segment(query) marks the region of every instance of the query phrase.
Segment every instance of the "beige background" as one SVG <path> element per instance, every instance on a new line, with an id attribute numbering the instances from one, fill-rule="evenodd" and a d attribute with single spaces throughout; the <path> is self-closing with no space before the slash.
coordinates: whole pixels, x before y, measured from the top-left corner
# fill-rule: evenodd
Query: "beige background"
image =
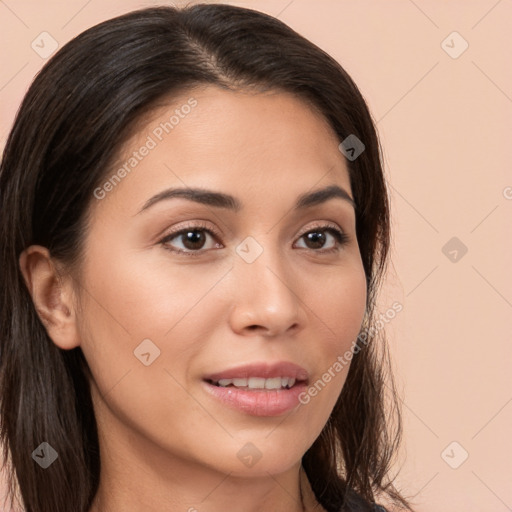
<path id="1" fill-rule="evenodd" d="M 402 468 L 397 482 L 421 512 L 503 512 L 512 510 L 512 404 L 511 355 L 512 276 L 508 265 L 512 259 L 512 139 L 512 4 L 510 0 L 449 1 L 417 0 L 330 1 L 274 0 L 230 3 L 259 9 L 281 19 L 335 57 L 355 80 L 369 104 L 381 136 L 393 210 L 393 267 L 380 302 L 382 313 L 397 299 L 405 307 L 387 327 L 404 408 L 404 445 L 396 469 Z M 30 45 L 45 30 L 62 45 L 78 33 L 96 23 L 132 9 L 156 4 L 148 1 L 94 0 L 42 1 L 0 0 L 0 144 L 2 148 L 16 111 L 30 81 L 45 62 Z M 441 249 L 454 236 L 469 249 L 464 256 L 456 246 Z M 466 451 L 469 457 L 460 465 Z"/>

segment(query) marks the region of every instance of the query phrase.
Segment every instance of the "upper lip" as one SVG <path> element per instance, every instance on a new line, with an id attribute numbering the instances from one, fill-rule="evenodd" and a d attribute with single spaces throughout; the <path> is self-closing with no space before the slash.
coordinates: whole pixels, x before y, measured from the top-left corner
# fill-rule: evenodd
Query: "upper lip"
<path id="1" fill-rule="evenodd" d="M 293 378 L 299 381 L 307 381 L 309 376 L 308 372 L 302 367 L 291 362 L 284 361 L 271 364 L 264 362 L 258 362 L 231 368 L 205 376 L 205 380 L 216 382 L 222 379 L 246 378 L 253 377 L 266 378 L 284 377 Z"/>

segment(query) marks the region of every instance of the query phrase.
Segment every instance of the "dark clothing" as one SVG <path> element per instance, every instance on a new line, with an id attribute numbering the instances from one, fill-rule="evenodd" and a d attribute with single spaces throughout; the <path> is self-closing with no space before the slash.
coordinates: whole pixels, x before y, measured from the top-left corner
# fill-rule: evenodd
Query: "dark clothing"
<path id="1" fill-rule="evenodd" d="M 374 503 L 369 503 L 360 496 L 360 495 L 353 491 L 350 491 L 347 496 L 345 506 L 340 505 L 340 512 L 388 512 L 386 508 L 381 505 Z"/>

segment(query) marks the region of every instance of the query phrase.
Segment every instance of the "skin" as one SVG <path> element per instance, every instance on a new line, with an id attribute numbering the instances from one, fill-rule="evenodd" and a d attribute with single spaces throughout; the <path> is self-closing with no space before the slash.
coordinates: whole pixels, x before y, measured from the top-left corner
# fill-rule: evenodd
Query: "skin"
<path id="1" fill-rule="evenodd" d="M 347 365 L 309 403 L 277 417 L 257 417 L 226 406 L 204 392 L 202 379 L 206 374 L 255 361 L 291 361 L 307 369 L 312 384 L 350 347 L 360 331 L 366 304 L 366 282 L 355 231 L 355 212 L 350 202 L 337 197 L 298 212 L 292 209 L 299 195 L 331 185 L 342 187 L 352 197 L 346 160 L 337 147 L 340 142 L 324 118 L 295 96 L 280 92 L 234 92 L 210 86 L 192 89 L 154 112 L 125 145 L 120 165 L 145 142 L 149 133 L 192 96 L 198 103 L 104 199 L 91 199 L 91 222 L 86 233 L 86 257 L 79 276 L 67 275 L 42 246 L 31 246 L 20 256 L 20 265 L 39 314 L 54 344 L 65 350 L 80 346 L 92 371 L 91 388 L 100 441 L 102 468 L 99 491 L 91 512 L 146 511 L 217 512 L 234 509 L 246 511 L 301 512 L 300 486 L 302 481 L 305 510 L 323 510 L 314 499 L 301 469 L 301 458 L 322 431 L 346 379 Z M 234 195 L 244 206 L 237 212 L 176 198 L 162 201 L 138 214 L 148 199 L 169 187 L 202 187 Z M 204 245 L 187 246 L 183 236 L 160 242 L 173 231 L 199 223 L 219 233 L 219 237 L 203 232 Z M 341 246 L 329 232 L 321 229 L 326 241 L 315 246 L 303 235 L 325 224 L 343 231 L 349 239 Z M 147 367 L 134 356 L 134 350 L 148 337 L 160 349 L 160 355 Z M 235 249 L 248 236 L 252 236 L 264 250 L 254 262 L 248 264 Z M 250 468 L 241 462 L 236 453 L 249 442 L 261 452 L 261 459 Z M 201 252 L 196 258 L 174 252 L 170 248 Z"/>

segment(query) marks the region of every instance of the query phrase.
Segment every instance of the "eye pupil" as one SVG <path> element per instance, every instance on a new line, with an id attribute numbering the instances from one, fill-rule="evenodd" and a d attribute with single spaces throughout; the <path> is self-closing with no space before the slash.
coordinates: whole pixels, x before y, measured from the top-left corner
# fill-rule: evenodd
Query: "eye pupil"
<path id="1" fill-rule="evenodd" d="M 205 241 L 204 233 L 199 230 L 190 230 L 183 234 L 185 238 L 184 242 L 184 246 L 188 249 L 196 249 L 200 248 L 204 245 Z M 197 242 L 201 242 L 198 248 Z"/>
<path id="2" fill-rule="evenodd" d="M 313 247 L 311 248 L 320 248 L 325 244 L 326 238 L 325 233 L 318 231 L 314 231 L 307 234 L 306 235 L 308 241 L 313 243 Z"/>

